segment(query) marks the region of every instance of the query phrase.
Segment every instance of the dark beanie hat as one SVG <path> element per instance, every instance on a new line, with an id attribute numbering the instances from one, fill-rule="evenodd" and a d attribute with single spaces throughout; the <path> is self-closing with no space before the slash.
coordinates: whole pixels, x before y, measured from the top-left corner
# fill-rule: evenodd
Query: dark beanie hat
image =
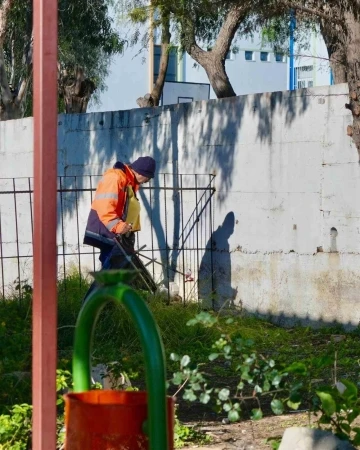
<path id="1" fill-rule="evenodd" d="M 144 157 L 139 157 L 137 160 L 130 164 L 130 166 L 133 170 L 139 174 L 149 178 L 154 178 L 154 176 L 156 168 L 156 163 L 154 159 L 151 157 L 148 156 Z"/>

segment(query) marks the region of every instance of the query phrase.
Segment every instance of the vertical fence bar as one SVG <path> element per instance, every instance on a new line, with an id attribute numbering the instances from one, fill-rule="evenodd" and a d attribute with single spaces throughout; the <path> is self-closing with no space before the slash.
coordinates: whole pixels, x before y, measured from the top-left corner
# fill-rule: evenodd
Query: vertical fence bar
<path id="1" fill-rule="evenodd" d="M 150 184 L 149 194 L 150 210 L 150 222 L 151 236 L 152 256 L 152 267 L 153 279 L 155 276 L 155 272 L 154 253 L 154 239 L 153 220 L 153 213 L 152 196 L 152 192 L 153 182 L 151 179 Z"/>
<path id="2" fill-rule="evenodd" d="M 30 204 L 30 208 L 31 226 L 31 230 L 32 240 L 33 238 L 34 229 L 33 220 L 33 206 L 32 197 L 31 182 L 30 178 L 28 178 L 29 196 Z"/>
<path id="3" fill-rule="evenodd" d="M 90 192 L 91 204 L 92 206 L 93 198 L 93 190 L 92 181 L 92 177 L 93 176 L 89 175 L 90 179 Z M 95 250 L 95 247 L 93 247 L 93 270 L 95 273 L 96 269 Z"/>
<path id="4" fill-rule="evenodd" d="M 66 282 L 67 284 L 66 275 L 66 266 L 65 247 L 64 226 L 64 210 L 63 197 L 63 193 L 62 176 L 59 176 L 59 187 L 60 195 L 61 225 L 62 245 L 62 249 L 63 271 L 63 283 L 61 283 L 61 286 L 63 286 L 64 292 L 64 298 L 66 298 Z"/>
<path id="5" fill-rule="evenodd" d="M 81 263 L 80 242 L 79 218 L 78 209 L 78 202 L 77 181 L 77 177 L 76 175 L 74 179 L 75 193 L 75 202 L 76 214 L 77 234 L 77 239 L 78 259 L 78 264 L 79 278 L 80 292 L 81 290 L 82 284 Z"/>
<path id="6" fill-rule="evenodd" d="M 56 372 L 57 350 L 57 309 L 56 272 L 57 250 L 56 246 L 57 210 L 57 22 L 58 0 L 33 0 L 34 54 L 33 66 L 34 70 L 33 88 L 34 122 L 34 277 L 33 312 L 32 367 L 32 399 L 33 405 L 32 450 L 56 450 Z"/>
<path id="7" fill-rule="evenodd" d="M 4 271 L 4 267 L 3 256 L 4 258 L 3 251 L 3 244 L 2 246 L 3 238 L 2 232 L 1 213 L 1 205 L 0 208 L 0 260 L 1 266 L 2 284 L 2 295 L 4 300 L 5 298 L 5 286 Z"/>
<path id="8" fill-rule="evenodd" d="M 139 233 L 136 233 L 136 241 L 137 249 L 138 251 L 140 247 L 139 240 Z"/>
<path id="9" fill-rule="evenodd" d="M 15 224 L 16 242 L 16 248 L 17 256 L 16 254 L 18 273 L 18 282 L 20 301 L 21 303 L 22 293 L 21 280 L 20 265 L 20 261 L 19 240 L 18 220 L 17 215 L 17 204 L 16 191 L 16 187 L 15 178 L 13 178 L 13 185 L 14 205 Z"/>
<path id="10" fill-rule="evenodd" d="M 164 198 L 165 218 L 165 236 L 166 256 L 166 261 L 167 279 L 167 283 L 166 281 L 168 292 L 168 300 L 170 303 L 170 292 L 169 285 L 170 287 L 169 280 L 170 282 L 169 271 L 169 253 L 168 240 L 167 219 L 167 208 L 166 187 L 166 174 L 164 174 Z"/>
<path id="11" fill-rule="evenodd" d="M 196 276 L 197 294 L 197 299 L 199 302 L 199 272 L 200 268 L 199 259 L 199 233 L 198 226 L 199 222 L 198 211 L 198 190 L 197 192 L 198 185 L 198 181 L 197 174 L 195 174 L 195 192 L 196 212 L 196 256 L 197 272 Z"/>
<path id="12" fill-rule="evenodd" d="M 214 274 L 213 253 L 213 219 L 212 202 L 213 198 L 212 191 L 210 188 L 209 194 L 210 198 L 209 199 L 209 221 L 210 243 L 210 255 L 211 275 L 212 297 L 212 304 L 213 310 L 215 307 L 215 300 L 214 296 L 215 292 L 214 293 L 215 288 L 214 283 Z M 212 175 L 209 176 L 210 181 L 209 185 L 211 189 L 212 187 Z"/>
<path id="13" fill-rule="evenodd" d="M 185 254 L 184 241 L 184 232 L 185 234 L 184 225 L 184 208 L 183 187 L 183 176 L 181 173 L 180 177 L 180 181 L 181 201 L 181 226 L 182 232 L 181 236 L 182 238 L 182 243 L 181 247 L 182 251 L 182 273 L 184 274 L 186 273 L 185 264 L 185 257 L 184 252 Z M 185 277 L 184 275 L 182 276 L 183 280 L 183 302 L 185 306 Z"/>

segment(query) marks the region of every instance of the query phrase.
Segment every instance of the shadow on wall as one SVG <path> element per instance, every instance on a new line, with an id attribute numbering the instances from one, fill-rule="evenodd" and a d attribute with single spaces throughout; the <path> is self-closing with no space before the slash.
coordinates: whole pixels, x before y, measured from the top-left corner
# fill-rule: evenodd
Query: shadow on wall
<path id="1" fill-rule="evenodd" d="M 235 224 L 235 214 L 231 211 L 226 215 L 222 224 L 214 231 L 207 244 L 205 253 L 200 265 L 199 274 L 199 299 L 202 301 L 205 308 L 213 308 L 217 310 L 224 306 L 225 302 L 230 307 L 235 306 L 234 301 L 238 291 L 232 287 L 231 271 L 231 258 L 229 241 L 230 237 L 234 232 Z"/>
<path id="2" fill-rule="evenodd" d="M 271 145 L 273 141 L 273 126 L 276 121 L 283 120 L 285 127 L 290 127 L 294 120 L 305 113 L 309 105 L 311 94 L 305 91 L 294 91 L 292 92 L 277 92 L 235 97 L 219 100 L 211 100 L 207 102 L 189 103 L 180 106 L 183 111 L 183 126 L 186 131 L 184 141 L 182 158 L 186 161 L 192 161 L 195 168 L 201 168 L 204 173 L 216 173 L 221 189 L 217 194 L 220 201 L 224 200 L 228 191 L 232 188 L 235 158 L 243 151 L 240 144 L 251 145 L 259 141 L 264 144 Z M 254 123 L 258 133 L 253 135 Z M 198 119 L 200 112 L 202 117 Z"/>
<path id="3" fill-rule="evenodd" d="M 305 327 L 310 327 L 315 329 L 322 328 L 332 328 L 335 335 L 335 331 L 339 332 L 344 331 L 352 331 L 360 328 L 358 323 L 344 322 L 340 322 L 336 320 L 329 321 L 322 318 L 317 319 L 313 319 L 308 315 L 301 317 L 294 315 L 288 315 L 283 313 L 277 314 L 279 315 L 267 314 L 258 310 L 250 311 L 245 308 L 239 313 L 246 316 L 255 316 L 266 321 L 285 328 L 291 328 L 299 326 Z"/>
<path id="4" fill-rule="evenodd" d="M 299 91 L 289 91 L 287 92 L 280 92 L 265 94 L 260 94 L 254 95 L 252 104 L 251 106 L 254 119 L 258 118 L 258 138 L 263 142 L 271 143 L 273 138 L 273 123 L 279 112 L 285 112 L 285 125 L 288 126 L 296 119 L 297 115 L 302 115 L 307 109 L 309 102 L 309 94 Z"/>
<path id="5" fill-rule="evenodd" d="M 78 188 L 77 201 L 81 202 L 84 195 L 81 190 L 91 187 L 88 175 L 100 175 L 118 160 L 129 163 L 141 155 L 152 155 L 157 162 L 158 172 L 172 173 L 172 184 L 176 188 L 179 173 L 196 173 L 203 174 L 216 172 L 221 188 L 218 192 L 217 199 L 222 202 L 233 185 L 235 158 L 242 150 L 240 144 L 250 144 L 257 140 L 269 143 L 273 142 L 272 129 L 275 117 L 285 114 L 285 125 L 289 127 L 297 115 L 305 112 L 309 102 L 309 96 L 305 93 L 281 93 L 262 94 L 152 108 L 145 108 L 128 111 L 59 116 L 59 173 L 66 176 L 66 188 Z M 162 263 L 167 262 L 168 248 L 179 248 L 180 220 L 174 220 L 174 228 L 166 234 L 161 211 L 163 206 L 159 191 L 153 191 L 158 192 L 151 201 L 142 193 L 143 203 L 147 212 L 152 211 L 154 231 L 160 248 L 167 248 L 161 255 Z M 175 191 L 167 212 L 178 219 L 180 212 L 179 199 Z M 62 206 L 62 212 L 66 220 L 74 218 L 74 210 L 71 202 Z M 243 123 L 250 124 L 257 120 L 257 136 L 251 136 Z M 178 252 L 173 252 L 169 263 L 175 268 Z M 81 216 L 79 228 L 85 228 L 86 218 Z M 158 186 L 160 181 L 157 174 L 153 185 Z"/>
<path id="6" fill-rule="evenodd" d="M 303 92 L 278 92 L 235 97 L 225 99 L 188 103 L 151 108 L 143 108 L 134 110 L 59 116 L 59 175 L 79 176 L 90 175 L 100 175 L 118 160 L 127 163 L 142 155 L 154 156 L 158 164 L 158 172 L 183 173 L 183 168 L 178 166 L 179 162 L 193 168 L 194 172 L 203 174 L 216 172 L 225 193 L 232 187 L 235 152 L 237 145 L 250 143 L 247 129 L 242 128 L 244 118 L 252 123 L 257 120 L 257 136 L 249 137 L 270 144 L 273 137 L 272 132 L 273 124 L 278 117 L 285 114 L 285 124 L 288 128 L 298 115 L 302 115 L 308 107 L 310 94 Z M 78 188 L 82 187 L 80 178 Z"/>

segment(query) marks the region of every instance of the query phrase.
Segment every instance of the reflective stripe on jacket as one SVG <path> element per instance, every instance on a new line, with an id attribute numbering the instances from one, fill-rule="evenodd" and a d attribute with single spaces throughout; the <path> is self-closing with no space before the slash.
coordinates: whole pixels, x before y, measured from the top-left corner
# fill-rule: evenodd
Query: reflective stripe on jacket
<path id="1" fill-rule="evenodd" d="M 101 249 L 114 245 L 113 238 L 121 229 L 121 222 L 126 221 L 128 197 L 127 192 L 130 185 L 135 194 L 138 188 L 133 172 L 123 163 L 117 162 L 113 168 L 106 171 L 99 183 L 92 203 L 84 238 L 84 244 L 91 245 Z"/>

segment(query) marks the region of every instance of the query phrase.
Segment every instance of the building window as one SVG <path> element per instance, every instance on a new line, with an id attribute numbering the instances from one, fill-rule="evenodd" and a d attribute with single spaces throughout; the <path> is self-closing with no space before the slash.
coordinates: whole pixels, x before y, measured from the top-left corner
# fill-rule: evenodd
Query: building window
<path id="1" fill-rule="evenodd" d="M 298 80 L 297 85 L 297 89 L 304 89 L 308 87 L 314 87 L 314 81 L 312 80 Z"/>
<path id="2" fill-rule="evenodd" d="M 269 62 L 270 58 L 268 57 L 270 57 L 269 52 L 260 52 L 260 60 L 263 62 Z"/>
<path id="3" fill-rule="evenodd" d="M 284 62 L 282 63 L 286 62 L 286 58 L 285 54 L 279 53 L 275 53 L 275 58 L 276 62 Z"/>
<path id="4" fill-rule="evenodd" d="M 306 88 L 306 81 L 304 80 L 299 80 L 297 83 L 297 89 L 302 89 Z"/>
<path id="5" fill-rule="evenodd" d="M 177 81 L 177 53 L 175 49 L 172 49 L 169 54 L 169 59 L 168 66 L 165 78 L 165 81 Z M 159 73 L 160 60 L 161 56 L 161 45 L 154 45 L 154 82 L 155 82 Z"/>
<path id="6" fill-rule="evenodd" d="M 300 66 L 299 69 L 300 72 L 312 72 L 313 70 L 313 66 L 311 65 L 307 65 L 309 66 Z"/>
<path id="7" fill-rule="evenodd" d="M 245 60 L 248 61 L 253 61 L 255 60 L 254 56 L 254 52 L 252 51 L 245 51 Z"/>

